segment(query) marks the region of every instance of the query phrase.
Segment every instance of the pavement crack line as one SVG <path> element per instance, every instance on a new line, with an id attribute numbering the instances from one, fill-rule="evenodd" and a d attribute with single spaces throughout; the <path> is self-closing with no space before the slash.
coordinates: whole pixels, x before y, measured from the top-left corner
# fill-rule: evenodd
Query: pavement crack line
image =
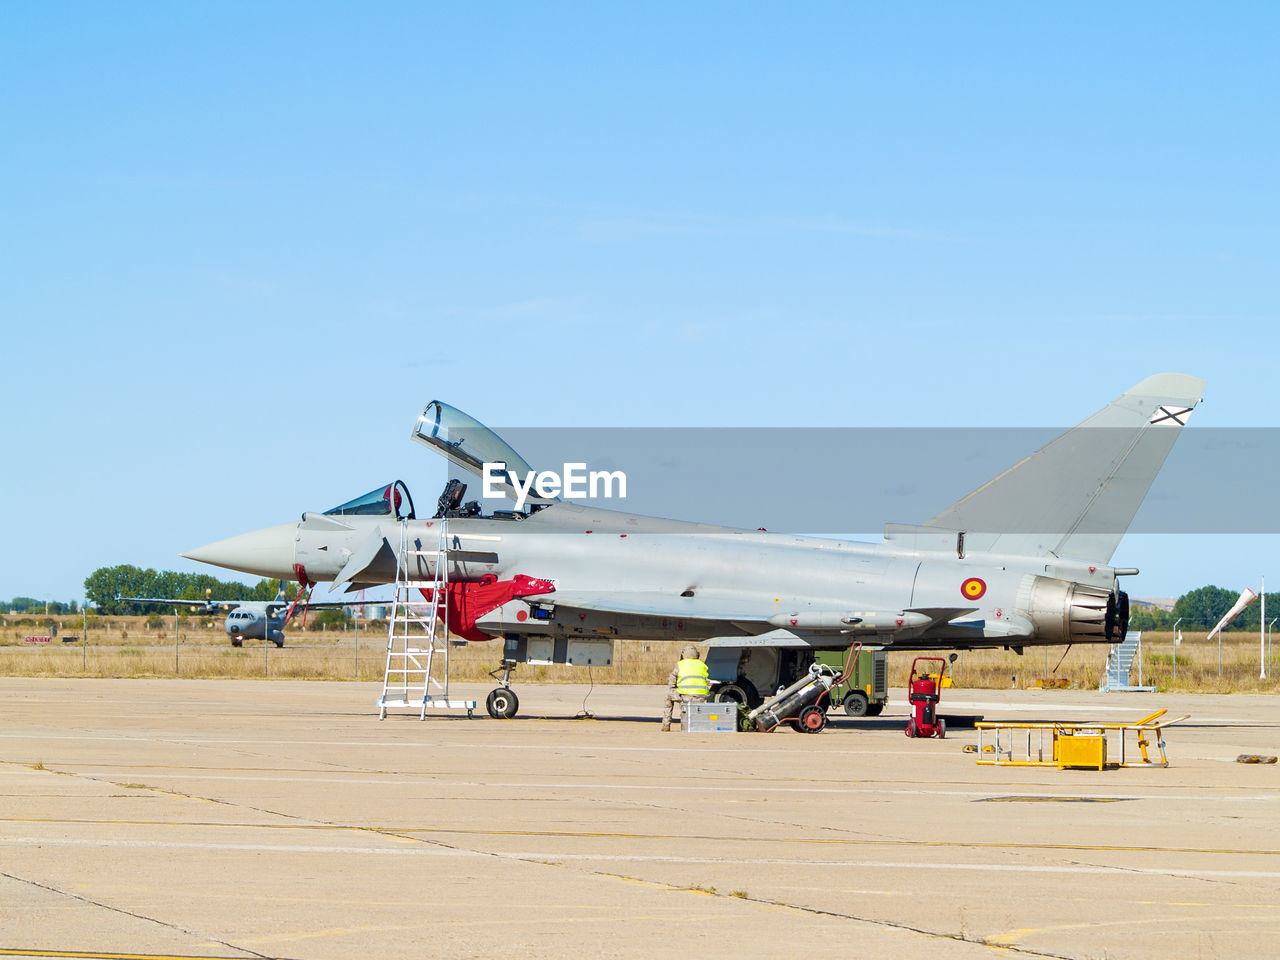
<path id="1" fill-rule="evenodd" d="M 1167 869 L 1162 871 L 1163 875 L 1172 878 L 1198 881 L 1213 885 L 1242 886 L 1241 882 L 1223 877 L 1213 877 L 1187 872 L 1180 872 L 1175 869 Z M 1122 873 L 1130 873 L 1146 878 L 1152 876 L 1151 868 L 1140 868 L 1098 863 L 1076 859 L 1066 859 L 1066 863 L 1073 866 L 1107 869 Z"/>
<path id="2" fill-rule="evenodd" d="M 170 795 L 219 804 L 318 826 L 353 830 L 458 852 L 539 866 L 571 870 L 626 883 L 645 883 L 676 892 L 704 893 L 693 888 L 651 881 L 644 878 L 593 870 L 579 871 L 568 863 L 498 851 L 483 850 L 434 838 L 370 826 L 346 824 L 272 810 L 229 800 L 170 791 L 160 791 Z M 934 931 L 891 920 L 878 919 L 761 897 L 731 897 L 721 894 L 713 894 L 722 899 L 734 899 L 813 915 L 864 923 L 936 939 L 968 943 L 1021 956 L 1057 960 L 1074 960 L 1071 956 L 1039 951 L 1016 945 L 992 943 L 982 938 L 968 937 L 962 934 Z M 0 872 L 2 876 L 129 916 L 195 936 L 203 935 L 166 922 L 105 904 L 29 880 Z M 270 960 L 269 956 L 213 937 L 206 937 L 210 941 L 264 960 Z M 76 777 L 120 786 L 114 780 L 73 773 Z M 759 823 L 771 821 L 735 814 L 734 819 Z M 671 805 L 640 802 L 639 805 L 679 810 Z M 833 833 L 847 832 L 832 827 Z"/>
<path id="3" fill-rule="evenodd" d="M 211 803 L 292 821 L 306 825 L 358 831 L 381 836 L 390 836 L 414 841 L 456 852 L 477 852 L 484 853 L 486 851 L 471 851 L 466 848 L 449 844 L 439 840 L 423 837 L 408 837 L 401 834 L 371 826 L 338 823 L 270 809 L 234 801 L 176 791 L 169 791 L 153 787 L 146 787 L 168 796 Z M 96 777 L 79 773 L 72 773 L 68 775 L 98 783 L 106 783 L 116 786 L 124 786 L 115 780 L 105 777 Z"/>
<path id="4" fill-rule="evenodd" d="M 959 934 L 942 933 L 891 921 L 873 919 L 812 907 L 757 897 L 728 896 L 711 894 L 723 900 L 737 900 L 817 915 L 869 924 L 916 934 L 931 938 L 971 943 L 995 950 L 1051 960 L 1075 960 L 1068 956 L 1029 950 L 1022 947 L 988 943 L 984 940 L 967 938 Z M 648 879 L 603 871 L 577 871 L 568 863 L 495 851 L 476 850 L 388 831 L 376 831 L 384 835 L 424 843 L 430 843 L 450 849 L 488 856 L 502 860 L 585 873 L 598 877 L 628 883 L 642 883 L 671 891 L 706 895 L 703 889 L 652 881 Z"/>
<path id="5" fill-rule="evenodd" d="M 309 823 L 324 823 L 314 819 L 227 800 L 142 784 L 143 788 L 165 796 L 229 806 L 234 809 L 250 810 L 256 813 Z M 100 777 L 82 773 L 68 772 L 65 775 L 100 784 L 108 784 L 127 790 L 128 785 L 109 776 Z M 50 771 L 58 774 L 62 771 Z"/>
<path id="6" fill-rule="evenodd" d="M 0 871 L 0 876 L 18 883 L 24 884 L 95 907 L 143 921 L 190 936 L 200 938 L 204 941 L 219 944 L 229 949 L 238 951 L 261 960 L 273 960 L 270 956 L 210 935 L 153 917 L 99 901 L 28 878 Z"/>
<path id="7" fill-rule="evenodd" d="M 724 900 L 735 900 L 786 909 L 808 914 L 865 923 L 871 925 L 915 934 L 939 940 L 946 940 L 983 946 L 997 951 L 1050 960 L 1077 960 L 1067 955 L 1043 952 L 1015 945 L 993 943 L 985 939 L 969 937 L 956 933 L 946 933 L 913 926 L 905 923 L 867 917 L 761 897 L 732 895 L 710 894 Z M 587 871 L 594 875 L 633 883 L 639 882 L 678 892 L 696 893 L 703 896 L 708 895 L 704 889 L 682 886 L 602 871 Z"/>
<path id="8" fill-rule="evenodd" d="M 805 831 L 818 831 L 835 834 L 842 839 L 851 838 L 862 841 L 892 843 L 899 840 L 882 833 L 870 833 L 832 824 L 809 824 L 780 819 L 743 814 L 722 812 L 720 816 L 724 819 L 759 825 L 790 827 Z M 593 797 L 587 799 L 593 803 L 604 805 L 617 805 L 659 810 L 665 812 L 695 813 L 690 808 L 671 803 L 661 803 L 654 801 L 629 800 L 624 798 L 612 798 Z"/>
<path id="9" fill-rule="evenodd" d="M 217 804 L 315 826 L 351 830 L 416 842 L 446 850 L 541 865 L 564 866 L 543 860 L 516 856 L 499 851 L 487 851 L 420 835 L 412 835 L 379 827 L 341 823 L 279 811 L 240 802 L 148 786 L 146 788 L 169 796 Z M 107 783 L 121 788 L 125 785 L 109 777 L 99 777 L 82 773 L 68 773 L 67 775 L 98 783 Z M 651 806 L 661 809 L 673 809 L 669 806 L 639 802 L 645 806 Z M 752 822 L 752 817 L 734 817 Z"/>
<path id="10" fill-rule="evenodd" d="M 793 910 L 798 912 L 870 924 L 876 926 L 908 932 L 935 939 L 969 943 L 1008 953 L 1051 960 L 1076 960 L 1067 955 L 1042 952 L 1014 945 L 992 943 L 980 938 L 970 938 L 960 934 L 939 932 L 892 921 L 863 917 L 820 908 L 757 897 L 727 896 L 720 894 L 711 894 L 723 900 L 735 900 Z M 453 850 L 539 866 L 575 871 L 626 883 L 642 883 L 675 892 L 706 894 L 703 889 L 653 881 L 644 878 L 596 870 L 578 871 L 566 862 L 495 851 L 478 850 L 397 832 L 371 830 L 384 836 L 391 836 L 420 843 L 427 843 Z"/>

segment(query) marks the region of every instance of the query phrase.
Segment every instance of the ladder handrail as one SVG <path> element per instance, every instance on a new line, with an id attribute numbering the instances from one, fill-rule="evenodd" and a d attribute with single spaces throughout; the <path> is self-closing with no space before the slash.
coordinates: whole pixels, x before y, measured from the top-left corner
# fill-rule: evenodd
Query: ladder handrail
<path id="1" fill-rule="evenodd" d="M 425 719 L 428 708 L 465 708 L 469 716 L 476 705 L 474 701 L 449 700 L 449 588 L 450 584 L 448 524 L 446 518 L 436 518 L 426 524 L 428 529 L 436 525 L 437 542 L 434 551 L 422 548 L 422 539 L 410 539 L 408 520 L 400 520 L 400 537 L 396 563 L 395 591 L 388 628 L 388 644 L 382 696 L 379 702 L 379 716 L 384 719 L 389 706 L 418 709 L 420 719 Z M 434 561 L 426 572 L 422 570 L 422 559 L 434 556 Z M 421 594 L 421 599 L 412 599 L 415 591 Z"/>

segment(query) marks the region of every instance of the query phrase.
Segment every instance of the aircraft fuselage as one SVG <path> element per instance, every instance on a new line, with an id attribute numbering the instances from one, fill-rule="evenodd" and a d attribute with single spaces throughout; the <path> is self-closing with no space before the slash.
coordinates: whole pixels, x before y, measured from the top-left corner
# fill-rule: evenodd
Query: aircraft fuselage
<path id="1" fill-rule="evenodd" d="M 793 635 L 798 646 L 837 647 L 858 640 L 904 649 L 969 648 L 1108 641 L 1117 617 L 1116 571 L 1113 567 L 1055 559 L 965 552 L 955 533 L 931 528 L 899 528 L 879 544 L 735 529 L 638 516 L 557 502 L 521 519 L 458 517 L 447 519 L 449 579 L 456 584 L 507 580 L 518 575 L 549 581 L 555 589 L 508 600 L 467 624 L 485 636 L 575 638 L 692 639 Z M 294 531 L 292 552 L 279 543 L 273 555 L 292 559 L 291 570 L 254 571 L 267 575 L 370 586 L 394 580 L 400 521 L 406 523 L 415 580 L 432 578 L 442 521 L 306 514 Z M 223 548 L 221 561 L 232 560 L 234 538 L 203 549 Z M 282 534 L 283 524 L 244 537 Z"/>

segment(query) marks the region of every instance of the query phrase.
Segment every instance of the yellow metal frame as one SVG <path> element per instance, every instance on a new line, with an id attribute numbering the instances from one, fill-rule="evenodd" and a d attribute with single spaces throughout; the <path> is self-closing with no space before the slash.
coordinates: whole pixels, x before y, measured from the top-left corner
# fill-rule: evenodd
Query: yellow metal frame
<path id="1" fill-rule="evenodd" d="M 1168 710 L 1162 709 L 1147 717 L 1132 723 L 1052 723 L 980 721 L 974 725 L 979 734 L 976 762 L 981 765 L 1078 767 L 1082 745 L 1070 744 L 1065 751 L 1060 748 L 1061 739 L 1071 737 L 1102 739 L 1100 750 L 1103 765 L 1089 764 L 1097 769 L 1125 767 L 1168 766 L 1163 729 L 1187 719 L 1189 714 L 1162 720 Z M 1128 732 L 1135 732 L 1141 760 L 1127 760 L 1126 744 Z M 1147 750 L 1154 743 L 1159 755 L 1159 761 L 1152 760 Z M 989 731 L 994 734 L 994 743 L 986 743 L 984 735 Z M 1118 752 L 1110 747 L 1108 738 L 1116 739 Z M 1108 756 L 1118 756 L 1119 760 L 1107 760 Z M 1089 755 L 1096 756 L 1091 748 Z"/>

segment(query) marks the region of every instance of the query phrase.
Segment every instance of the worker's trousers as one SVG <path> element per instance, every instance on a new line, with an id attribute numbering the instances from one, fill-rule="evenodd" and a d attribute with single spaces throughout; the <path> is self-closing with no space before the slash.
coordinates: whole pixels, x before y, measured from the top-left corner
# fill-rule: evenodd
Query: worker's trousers
<path id="1" fill-rule="evenodd" d="M 663 726 L 669 726 L 672 720 L 674 706 L 679 703 L 705 703 L 708 699 L 708 695 L 698 694 L 682 694 L 669 689 L 667 695 L 662 720 Z"/>

